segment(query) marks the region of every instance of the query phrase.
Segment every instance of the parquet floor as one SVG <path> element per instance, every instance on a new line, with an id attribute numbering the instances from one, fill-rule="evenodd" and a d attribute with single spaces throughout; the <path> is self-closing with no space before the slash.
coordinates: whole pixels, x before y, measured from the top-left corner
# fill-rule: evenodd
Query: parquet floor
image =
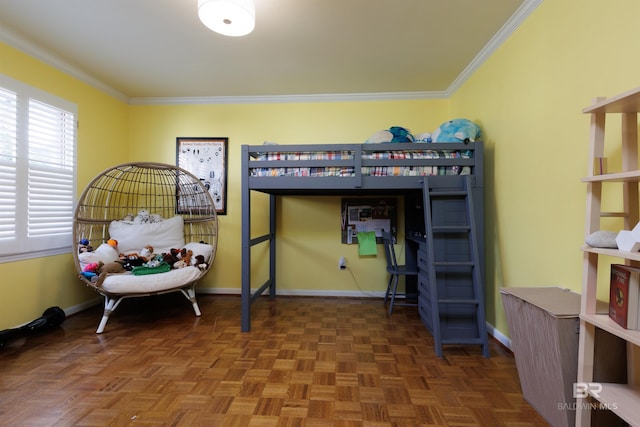
<path id="1" fill-rule="evenodd" d="M 95 335 L 102 307 L 93 308 L 67 319 L 62 326 L 47 333 L 18 339 L 0 351 L 0 426 L 434 426 L 539 426 L 548 425 L 522 397 L 513 357 L 495 342 L 491 342 L 491 358 L 483 358 L 479 346 L 446 347 L 444 359 L 435 357 L 431 338 L 412 307 L 397 307 L 389 317 L 381 300 L 333 298 L 280 297 L 255 303 L 252 310 L 252 331 L 240 333 L 240 297 L 201 295 L 199 301 L 203 316 L 196 318 L 186 300 L 178 294 L 142 299 L 125 301 L 112 316 L 103 335 Z"/>

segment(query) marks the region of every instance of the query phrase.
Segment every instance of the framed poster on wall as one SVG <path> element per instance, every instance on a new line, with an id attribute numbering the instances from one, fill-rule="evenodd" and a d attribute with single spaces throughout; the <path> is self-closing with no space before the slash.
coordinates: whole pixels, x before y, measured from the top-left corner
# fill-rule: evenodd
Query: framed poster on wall
<path id="1" fill-rule="evenodd" d="M 213 200 L 217 215 L 226 215 L 227 197 L 227 160 L 228 138 L 224 137 L 178 137 L 176 141 L 176 158 L 177 166 L 188 171 L 200 179 L 208 190 Z"/>

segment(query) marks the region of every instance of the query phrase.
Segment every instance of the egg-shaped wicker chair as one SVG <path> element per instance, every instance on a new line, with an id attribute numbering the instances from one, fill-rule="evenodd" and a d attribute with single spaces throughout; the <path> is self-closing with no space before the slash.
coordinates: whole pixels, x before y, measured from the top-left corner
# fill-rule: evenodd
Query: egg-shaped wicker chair
<path id="1" fill-rule="evenodd" d="M 73 228 L 75 266 L 80 280 L 104 297 L 104 312 L 96 332 L 102 333 L 111 314 L 124 299 L 180 291 L 191 303 L 196 316 L 201 315 L 196 299 L 195 286 L 210 271 L 217 249 L 218 223 L 214 202 L 203 182 L 191 173 L 177 166 L 160 163 L 126 163 L 109 168 L 96 176 L 82 192 L 75 210 Z M 155 262 L 118 271 L 118 265 L 124 266 L 129 259 L 151 261 Z M 144 250 L 147 257 L 138 257 Z"/>

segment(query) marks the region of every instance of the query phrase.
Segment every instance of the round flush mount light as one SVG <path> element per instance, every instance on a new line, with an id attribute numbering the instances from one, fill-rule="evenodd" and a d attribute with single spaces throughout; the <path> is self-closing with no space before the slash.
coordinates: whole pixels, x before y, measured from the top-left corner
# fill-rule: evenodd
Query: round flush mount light
<path id="1" fill-rule="evenodd" d="M 255 26 L 255 6 L 253 0 L 198 0 L 198 14 L 201 21 L 206 27 L 218 33 L 228 36 L 243 36 L 252 32 Z"/>

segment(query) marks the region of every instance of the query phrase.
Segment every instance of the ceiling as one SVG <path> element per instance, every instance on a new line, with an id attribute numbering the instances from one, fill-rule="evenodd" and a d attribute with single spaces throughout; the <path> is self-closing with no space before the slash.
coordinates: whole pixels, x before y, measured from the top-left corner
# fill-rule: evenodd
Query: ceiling
<path id="1" fill-rule="evenodd" d="M 252 33 L 243 37 L 226 37 L 208 30 L 197 18 L 197 0 L 0 0 L 0 40 L 77 76 L 128 101 L 171 98 L 190 99 L 235 97 L 358 96 L 388 97 L 446 95 L 452 92 L 469 71 L 500 44 L 542 0 L 255 0 L 256 26 Z"/>

